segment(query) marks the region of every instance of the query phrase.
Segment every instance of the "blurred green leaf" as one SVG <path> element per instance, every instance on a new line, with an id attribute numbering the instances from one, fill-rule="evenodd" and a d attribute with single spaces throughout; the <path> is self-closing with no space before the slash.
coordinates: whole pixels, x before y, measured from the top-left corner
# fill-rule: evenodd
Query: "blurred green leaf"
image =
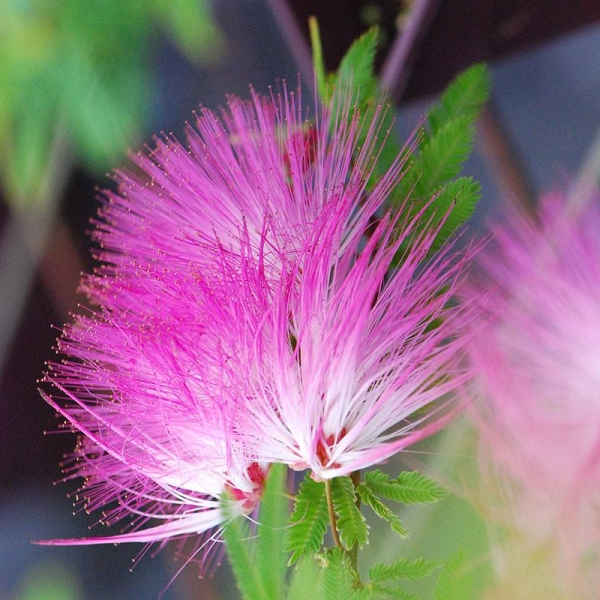
<path id="1" fill-rule="evenodd" d="M 377 597 L 392 598 L 396 600 L 420 600 L 414 593 L 408 592 L 398 587 L 389 587 L 381 585 L 377 583 L 373 583 L 368 586 Z"/>
<path id="2" fill-rule="evenodd" d="M 287 571 L 287 556 L 284 550 L 289 508 L 289 500 L 285 499 L 287 472 L 286 466 L 281 464 L 273 464 L 270 469 L 261 501 L 257 529 L 257 537 L 255 541 L 255 558 L 256 570 L 271 598 L 277 598 L 283 589 Z"/>
<path id="3" fill-rule="evenodd" d="M 427 577 L 432 574 L 435 569 L 439 568 L 440 563 L 419 558 L 412 560 L 407 558 L 403 558 L 390 565 L 379 563 L 373 566 L 369 571 L 370 580 L 381 582 L 397 579 L 402 579 L 411 581 Z"/>
<path id="4" fill-rule="evenodd" d="M 392 479 L 386 474 L 379 470 L 375 470 L 365 474 L 365 485 L 375 494 L 394 501 L 406 504 L 424 504 L 438 501 L 446 496 L 447 492 L 433 480 L 416 471 L 406 472 L 402 472 L 396 479 Z"/>
<path id="5" fill-rule="evenodd" d="M 157 21 L 171 36 L 188 59 L 195 61 L 212 61 L 219 57 L 224 47 L 224 40 L 211 15 L 209 4 L 204 0 L 171 0 L 167 2 L 163 0 L 153 0 L 152 4 Z"/>
<path id="6" fill-rule="evenodd" d="M 252 540 L 247 518 L 243 516 L 233 516 L 231 511 L 233 506 L 233 501 L 228 496 L 222 499 L 222 509 L 227 518 L 227 522 L 223 532 L 223 540 L 225 541 L 227 554 L 238 588 L 244 600 L 272 600 L 261 577 L 255 568 L 252 549 Z"/>
<path id="7" fill-rule="evenodd" d="M 44 189 L 49 189 L 47 178 L 53 159 L 53 143 L 58 131 L 67 135 L 66 144 L 76 153 L 75 158 L 96 171 L 103 170 L 122 157 L 128 146 L 136 142 L 146 119 L 152 82 L 149 58 L 154 39 L 161 30 L 171 36 L 187 56 L 196 60 L 214 59 L 220 47 L 220 38 L 205 1 L 199 0 L 152 0 L 9 0 L 4 2 L 0 30 L 0 140 L 0 174 L 7 198 L 24 203 L 33 196 L 42 197 Z"/>
<path id="8" fill-rule="evenodd" d="M 80 585 L 76 578 L 66 567 L 59 563 L 52 562 L 34 567 L 26 576 L 23 582 L 20 592 L 17 597 L 17 600 L 77 600 L 81 599 Z"/>
<path id="9" fill-rule="evenodd" d="M 320 589 L 323 583 L 323 569 L 318 565 L 317 560 L 314 556 L 308 556 L 303 559 L 299 560 L 296 567 L 292 572 L 287 600 L 306 600 L 309 598 L 316 597 L 316 590 Z"/>
<path id="10" fill-rule="evenodd" d="M 25 199 L 37 194 L 38 187 L 42 184 L 50 156 L 54 131 L 52 127 L 57 118 L 58 107 L 44 97 L 49 86 L 46 81 L 39 79 L 35 88 L 31 85 L 31 93 L 27 94 L 28 98 L 15 113 L 14 118 L 10 124 L 10 140 L 6 131 L 2 132 L 2 147 L 9 146 L 9 160 L 5 161 L 1 167 L 5 177 L 5 183 L 13 197 Z"/>
<path id="11" fill-rule="evenodd" d="M 317 88 L 320 97 L 324 99 L 327 94 L 326 75 L 326 71 L 323 54 L 322 45 L 318 23 L 316 17 L 312 16 L 309 19 L 309 28 L 313 61 L 313 67 L 315 75 Z"/>
<path id="12" fill-rule="evenodd" d="M 475 580 L 477 572 L 472 563 L 464 552 L 459 551 L 447 561 L 438 578 L 434 591 L 434 596 L 435 600 L 468 600 L 474 597 L 474 590 L 477 588 Z"/>

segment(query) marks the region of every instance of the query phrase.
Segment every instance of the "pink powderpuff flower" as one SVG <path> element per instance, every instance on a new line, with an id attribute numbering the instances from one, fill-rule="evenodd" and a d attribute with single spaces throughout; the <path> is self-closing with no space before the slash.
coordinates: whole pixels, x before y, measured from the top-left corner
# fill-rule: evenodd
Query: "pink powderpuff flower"
<path id="1" fill-rule="evenodd" d="M 105 192 L 106 204 L 93 236 L 102 249 L 98 257 L 104 264 L 100 276 L 120 276 L 122 270 L 150 261 L 171 265 L 205 260 L 204 244 L 218 245 L 234 254 L 239 254 L 241 231 L 245 232 L 255 253 L 260 248 L 266 269 L 279 273 L 282 255 L 289 258 L 302 247 L 314 221 L 328 202 L 347 195 L 354 201 L 362 197 L 376 156 L 376 146 L 385 134 L 381 129 L 380 109 L 375 107 L 371 124 L 361 124 L 361 115 L 353 109 L 353 100 L 348 93 L 339 92 L 338 111 L 332 111 L 317 103 L 314 116 L 310 121 L 300 93 L 284 90 L 282 94 L 265 98 L 253 92 L 250 102 L 231 96 L 227 109 L 218 114 L 203 108 L 195 126 L 187 125 L 187 147 L 180 143 L 173 135 L 156 138 L 154 149 L 132 156 L 137 168 L 133 171 L 118 171 L 115 176 L 118 192 Z M 392 169 L 394 178 L 402 168 L 409 153 L 406 147 Z"/>
<path id="2" fill-rule="evenodd" d="M 439 228 L 424 224 L 423 212 L 411 217 L 407 205 L 394 217 L 388 214 L 375 220 L 375 212 L 381 209 L 392 181 L 385 179 L 371 194 L 375 205 L 364 206 L 346 199 L 327 207 L 295 264 L 289 267 L 291 274 L 274 293 L 271 307 L 255 337 L 255 357 L 240 369 L 242 373 L 254 373 L 246 387 L 253 389 L 249 403 L 256 453 L 268 462 L 283 462 L 296 469 L 311 469 L 314 479 L 329 479 L 377 464 L 399 451 L 439 430 L 456 411 L 447 408 L 455 393 L 472 375 L 464 365 L 465 325 L 470 317 L 468 307 L 451 302 L 463 267 L 475 249 L 467 248 L 458 258 L 449 247 L 431 255 L 432 245 Z M 354 227 L 349 229 L 345 224 L 349 210 L 354 214 Z M 394 262 L 401 255 L 398 267 Z"/>
<path id="3" fill-rule="evenodd" d="M 363 198 L 372 163 L 379 123 L 376 117 L 360 150 L 357 146 L 360 132 L 360 114 L 351 115 L 351 98 L 340 101 L 341 111 L 333 115 L 320 106 L 313 126 L 307 120 L 298 94 L 286 94 L 266 99 L 254 94 L 251 103 L 232 98 L 220 119 L 207 110 L 198 118 L 197 129 L 188 128 L 188 149 L 171 137 L 156 141 L 156 149 L 137 158 L 138 174 L 117 173 L 119 191 L 105 193 L 105 204 L 94 235 L 100 267 L 81 284 L 93 308 L 65 328 L 57 348 L 64 358 L 49 365 L 43 397 L 65 418 L 67 428 L 80 434 L 80 440 L 65 467 L 66 479 L 84 478 L 76 499 L 87 511 L 103 509 L 102 523 L 124 523 L 124 530 L 114 535 L 47 543 L 74 544 L 129 542 L 165 543 L 169 540 L 191 538 L 197 547 L 212 546 L 210 531 L 224 522 L 220 504 L 225 491 L 237 502 L 237 511 L 248 514 L 256 508 L 269 465 L 248 443 L 248 390 L 240 369 L 248 364 L 259 319 L 265 318 L 270 282 L 283 275 L 283 268 L 304 245 L 325 206 L 344 200 L 345 228 L 353 228 L 352 206 L 358 202 L 373 203 Z M 388 183 L 398 178 L 406 155 L 404 151 L 384 179 Z M 372 196 L 381 203 L 381 191 Z"/>
<path id="4" fill-rule="evenodd" d="M 492 284 L 485 299 L 487 322 L 480 322 L 470 350 L 472 363 L 480 373 L 475 389 L 478 399 L 473 416 L 479 432 L 485 487 L 499 514 L 491 516 L 504 527 L 504 535 L 495 541 L 494 552 L 502 580 L 516 582 L 510 593 L 512 598 L 597 598 L 600 584 L 598 502 L 600 487 L 600 210 L 597 196 L 580 215 L 566 210 L 564 199 L 557 194 L 543 199 L 538 221 L 523 215 L 513 215 L 506 226 L 495 229 L 495 239 L 482 263 L 485 279 Z"/>
<path id="5" fill-rule="evenodd" d="M 84 478 L 76 498 L 86 511 L 103 510 L 100 522 L 109 525 L 125 520 L 125 531 L 114 535 L 73 540 L 58 540 L 41 543 L 76 545 L 124 542 L 158 543 L 162 547 L 167 541 L 192 539 L 191 556 L 205 560 L 217 537 L 209 533 L 222 525 L 226 517 L 221 508 L 225 492 L 232 500 L 230 514 L 251 514 L 257 507 L 268 468 L 241 443 L 240 429 L 243 425 L 245 390 L 239 388 L 234 356 L 246 350 L 238 345 L 237 322 L 250 322 L 252 312 L 261 313 L 255 298 L 248 298 L 242 279 L 221 272 L 219 281 L 193 271 L 181 272 L 148 267 L 134 279 L 114 280 L 111 292 L 115 301 L 110 309 L 102 308 L 90 315 L 81 315 L 64 330 L 57 349 L 66 357 L 59 363 L 49 363 L 46 380 L 53 385 L 50 393 L 42 392 L 45 399 L 66 419 L 67 429 L 80 433 L 79 442 L 65 465 L 65 480 Z M 118 308 L 120 296 L 127 295 L 137 311 Z"/>
<path id="6" fill-rule="evenodd" d="M 109 193 L 95 235 L 101 267 L 83 283 L 93 309 L 66 327 L 58 346 L 63 359 L 48 366 L 44 396 L 81 438 L 66 469 L 66 479 L 84 478 L 77 495 L 87 510 L 104 509 L 104 523 L 125 522 L 125 531 L 108 537 L 52 542 L 76 544 L 136 541 L 163 544 L 174 537 L 210 547 L 212 529 L 224 523 L 220 502 L 226 491 L 244 515 L 256 510 L 269 464 L 275 461 L 313 470 L 315 478 L 334 477 L 376 463 L 442 427 L 449 415 L 436 401 L 454 391 L 470 376 L 461 363 L 466 310 L 450 302 L 463 264 L 470 252 L 455 260 L 448 249 L 430 257 L 436 227 L 422 228 L 424 216 L 378 217 L 406 162 L 406 149 L 367 195 L 366 188 L 376 156 L 378 117 L 361 133 L 360 114 L 350 116 L 351 98 L 342 98 L 339 114 L 318 107 L 314 126 L 307 124 L 297 95 L 287 95 L 266 100 L 255 95 L 249 104 L 233 99 L 220 119 L 206 110 L 189 133 L 189 150 L 171 138 L 156 141 L 156 150 L 137 159 L 142 175 L 118 174 L 119 192 Z M 399 267 L 393 267 L 394 257 L 402 255 Z"/>

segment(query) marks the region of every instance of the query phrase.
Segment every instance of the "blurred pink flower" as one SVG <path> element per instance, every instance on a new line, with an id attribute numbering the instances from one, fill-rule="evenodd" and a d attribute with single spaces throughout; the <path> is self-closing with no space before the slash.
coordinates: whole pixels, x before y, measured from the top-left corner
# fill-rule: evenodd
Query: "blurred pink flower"
<path id="1" fill-rule="evenodd" d="M 600 209 L 597 198 L 578 216 L 567 211 L 564 198 L 554 195 L 543 199 L 538 222 L 523 215 L 513 215 L 506 226 L 495 229 L 495 239 L 483 261 L 483 268 L 492 287 L 485 299 L 488 321 L 480 324 L 471 349 L 472 362 L 480 373 L 475 390 L 479 396 L 473 416 L 479 430 L 485 487 L 499 512 L 494 516 L 509 532 L 494 549 L 503 577 L 518 579 L 523 572 L 532 583 L 537 569 L 543 569 L 545 583 L 535 594 L 520 581 L 521 597 L 598 597 L 598 557 L 600 534 L 598 506 L 600 487 Z"/>

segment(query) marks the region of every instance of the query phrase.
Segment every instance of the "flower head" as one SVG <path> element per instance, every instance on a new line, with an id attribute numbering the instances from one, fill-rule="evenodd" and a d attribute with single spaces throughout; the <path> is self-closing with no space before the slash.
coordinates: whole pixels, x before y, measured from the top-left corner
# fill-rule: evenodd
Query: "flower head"
<path id="1" fill-rule="evenodd" d="M 333 113 L 324 107 L 317 107 L 314 119 L 309 121 L 300 92 L 286 92 L 269 98 L 253 94 L 250 102 L 232 96 L 220 116 L 203 108 L 195 127 L 187 126 L 187 148 L 172 136 L 157 137 L 153 150 L 132 156 L 138 168 L 134 172 L 120 171 L 115 174 L 119 192 L 107 192 L 105 208 L 94 235 L 101 248 L 99 259 L 105 263 L 100 274 L 111 278 L 150 262 L 166 265 L 213 263 L 213 256 L 207 249 L 218 243 L 221 248 L 236 255 L 240 253 L 240 238 L 246 237 L 253 251 L 262 253 L 264 267 L 279 275 L 282 255 L 290 259 L 303 246 L 316 218 L 329 202 L 345 197 L 355 201 L 363 196 L 373 164 L 380 120 L 376 113 L 369 131 L 363 133 L 360 113 L 352 113 L 352 97 L 340 93 L 340 110 Z M 387 179 L 397 177 L 408 155 L 404 148 Z"/>
<path id="2" fill-rule="evenodd" d="M 85 478 L 76 495 L 87 511 L 103 509 L 102 522 L 109 525 L 126 518 L 129 532 L 110 536 L 52 542 L 76 544 L 126 542 L 159 543 L 193 536 L 196 546 L 210 549 L 212 537 L 203 534 L 221 525 L 225 519 L 221 504 L 226 493 L 232 500 L 231 513 L 248 514 L 257 507 L 268 467 L 243 444 L 240 429 L 244 427 L 244 390 L 239 387 L 234 356 L 247 350 L 237 343 L 239 336 L 228 335 L 227 328 L 235 325 L 232 319 L 248 320 L 247 295 L 224 271 L 219 281 L 201 277 L 196 273 L 158 272 L 149 267 L 134 280 L 114 280 L 110 289 L 116 301 L 90 315 L 80 316 L 65 329 L 58 350 L 67 357 L 61 363 L 50 364 L 46 379 L 54 385 L 52 395 L 44 394 L 45 399 L 66 418 L 68 428 L 82 434 L 65 468 L 66 479 Z M 122 295 L 138 310 L 119 308 Z"/>
<path id="3" fill-rule="evenodd" d="M 48 367 L 46 399 L 81 436 L 66 476 L 85 478 L 79 494 L 90 511 L 109 505 L 106 523 L 132 517 L 131 532 L 67 543 L 137 541 L 162 543 L 174 537 L 199 537 L 224 521 L 219 501 L 226 492 L 242 514 L 252 511 L 259 501 L 268 465 L 275 461 L 313 470 L 315 477 L 329 478 L 374 464 L 438 429 L 448 417 L 435 402 L 461 385 L 468 375 L 461 364 L 465 310 L 449 304 L 463 260 L 453 260 L 448 250 L 430 254 L 437 227 L 423 227 L 424 211 L 391 217 L 382 208 L 403 170 L 405 150 L 367 194 L 367 187 L 376 153 L 379 118 L 364 126 L 359 114 L 350 115 L 351 98 L 341 96 L 338 114 L 319 108 L 313 125 L 306 123 L 297 94 L 267 99 L 255 96 L 250 104 L 233 99 L 221 118 L 206 110 L 189 132 L 187 150 L 174 139 L 157 140 L 155 150 L 136 158 L 143 175 L 118 173 L 119 191 L 106 194 L 106 204 L 96 230 L 101 268 L 83 281 L 94 310 L 66 327 L 58 348 L 65 358 Z"/>
<path id="4" fill-rule="evenodd" d="M 259 332 L 256 359 L 260 376 L 253 385 L 251 423 L 264 433 L 257 452 L 270 461 L 283 462 L 297 469 L 309 468 L 317 479 L 337 477 L 378 463 L 439 429 L 448 421 L 447 400 L 471 375 L 464 365 L 466 308 L 450 303 L 463 263 L 472 254 L 468 249 L 459 261 L 446 250 L 427 260 L 437 230 L 422 229 L 423 214 L 393 218 L 386 214 L 373 227 L 374 211 L 354 204 L 354 228 L 344 226 L 346 206 L 335 204 L 315 224 L 314 232 L 294 266 L 295 272 L 276 293 Z M 373 189 L 373 198 L 385 199 L 384 190 Z M 394 262 L 405 244 L 409 247 L 395 267 Z"/>
<path id="5" fill-rule="evenodd" d="M 567 596 L 588 597 L 569 586 L 585 582 L 583 560 L 592 560 L 590 553 L 600 540 L 597 509 L 600 469 L 600 213 L 596 202 L 579 215 L 570 214 L 560 196 L 550 196 L 543 201 L 538 222 L 523 215 L 514 215 L 506 227 L 496 229 L 496 241 L 482 263 L 488 278 L 494 287 L 486 292 L 487 322 L 480 324 L 471 349 L 472 361 L 480 372 L 476 387 L 479 397 L 474 417 L 481 434 L 481 449 L 487 481 L 493 486 L 500 509 L 500 517 L 512 533 L 506 539 L 514 544 L 508 552 L 497 552 L 511 564 L 502 570 L 514 573 L 517 545 L 529 557 L 540 556 L 540 548 L 549 549 L 545 579 L 556 584 L 553 594 L 564 584 L 569 588 Z M 528 576 L 532 581 L 534 569 L 528 561 Z M 566 573 L 566 582 L 556 582 Z"/>

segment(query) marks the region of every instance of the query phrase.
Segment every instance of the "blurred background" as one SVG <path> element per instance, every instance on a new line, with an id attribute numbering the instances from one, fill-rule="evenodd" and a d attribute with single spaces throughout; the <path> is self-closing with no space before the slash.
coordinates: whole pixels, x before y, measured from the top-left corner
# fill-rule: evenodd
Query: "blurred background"
<path id="1" fill-rule="evenodd" d="M 538 195 L 598 167 L 597 131 L 600 126 L 600 4 L 590 1 L 571 2 L 470 0 L 348 0 L 343 3 L 327 0 L 0 0 L 0 419 L 0 600 L 146 599 L 158 597 L 181 566 L 167 550 L 155 558 L 145 557 L 130 571 L 139 547 L 42 548 L 31 544 L 32 539 L 85 536 L 94 517 L 72 513 L 71 484 L 53 485 L 61 476 L 59 462 L 75 443 L 71 435 L 55 434 L 57 418 L 37 393 L 37 384 L 60 327 L 83 299 L 75 294 L 80 273 L 92 269 L 87 231 L 98 207 L 97 189 L 112 186 L 107 171 L 125 162 L 128 149 L 138 149 L 157 132 L 180 133 L 198 103 L 213 109 L 224 103 L 228 93 L 247 97 L 249 84 L 262 93 L 282 79 L 310 90 L 312 83 L 305 21 L 311 13 L 319 17 L 327 66 L 333 70 L 352 40 L 374 23 L 382 28 L 381 77 L 399 104 L 398 127 L 407 134 L 439 91 L 461 70 L 477 60 L 490 61 L 493 83 L 492 99 L 479 124 L 477 147 L 465 170 L 482 182 L 483 196 L 471 228 L 484 231 L 486 223 L 507 202 L 530 205 Z M 237 598 L 225 565 L 214 578 L 197 581 L 193 567 L 185 570 L 163 594 L 164 600 Z M 473 462 L 459 421 L 428 453 L 429 471 L 461 474 Z M 485 544 L 480 523 L 457 498 L 454 518 L 444 524 L 449 548 L 471 543 L 475 552 Z M 387 552 L 384 537 L 369 550 L 375 555 Z M 415 538 L 427 538 L 421 521 Z"/>

